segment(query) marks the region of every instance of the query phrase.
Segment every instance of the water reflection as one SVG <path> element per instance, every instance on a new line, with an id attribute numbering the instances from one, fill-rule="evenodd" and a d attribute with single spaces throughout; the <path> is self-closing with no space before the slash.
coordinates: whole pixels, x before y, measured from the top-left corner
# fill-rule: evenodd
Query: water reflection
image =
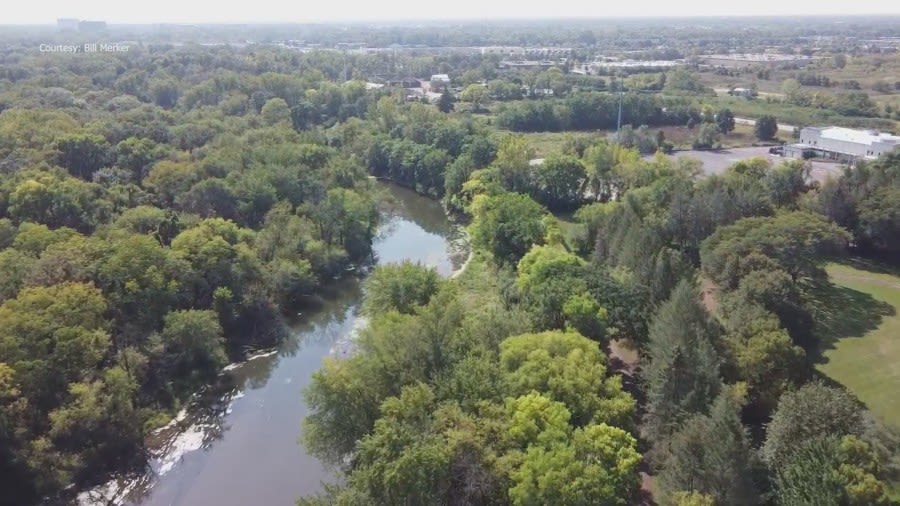
<path id="1" fill-rule="evenodd" d="M 131 504 L 148 506 L 215 505 L 292 505 L 298 497 L 319 492 L 322 482 L 332 480 L 334 476 L 296 442 L 300 432 L 300 422 L 307 412 L 300 393 L 327 354 L 347 354 L 352 334 L 364 323 L 356 313 L 362 296 L 361 279 L 348 276 L 321 294 L 315 307 L 288 318 L 292 333 L 275 351 L 227 368 L 218 385 L 199 393 L 173 423 L 153 436 L 149 473 L 125 478 L 92 491 L 93 498 L 82 495 L 83 505 Z M 394 185 L 382 184 L 389 198 L 374 246 L 376 262 L 384 263 L 412 260 L 434 267 L 444 276 L 463 265 L 467 252 L 464 234 L 447 220 L 440 205 Z"/>

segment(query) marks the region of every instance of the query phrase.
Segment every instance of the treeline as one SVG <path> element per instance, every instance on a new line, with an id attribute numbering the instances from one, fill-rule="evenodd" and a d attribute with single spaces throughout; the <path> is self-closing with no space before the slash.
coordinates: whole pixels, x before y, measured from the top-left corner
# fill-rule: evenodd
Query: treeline
<path id="1" fill-rule="evenodd" d="M 301 130 L 367 113 L 372 96 L 358 84 L 335 85 L 325 81 L 320 71 L 241 73 L 221 69 L 244 59 L 234 54 L 172 51 L 137 57 L 125 68 L 108 68 L 109 60 L 76 57 L 53 72 L 6 61 L 4 68 L 25 67 L 24 75 L 4 87 L 0 117 L 0 441 L 0 504 L 25 505 L 54 500 L 105 479 L 105 475 L 143 467 L 145 435 L 168 420 L 198 388 L 214 380 L 224 365 L 255 349 L 274 346 L 285 333 L 279 310 L 303 304 L 353 264 L 368 261 L 377 218 L 373 188 L 361 159 L 343 156 L 322 130 Z M 290 68 L 289 58 L 270 67 Z"/>
<path id="2" fill-rule="evenodd" d="M 700 121 L 700 112 L 684 99 L 662 97 L 657 95 L 635 94 L 622 95 L 593 92 L 576 92 L 563 99 L 518 102 L 504 106 L 496 116 L 496 125 L 500 128 L 521 132 L 577 130 L 604 129 L 615 129 L 618 125 L 620 99 L 622 104 L 622 124 L 657 126 L 672 125 L 686 125 L 691 118 L 695 123 Z"/>
<path id="3" fill-rule="evenodd" d="M 640 500 L 635 449 L 647 448 L 642 457 L 656 477 L 655 501 L 672 505 L 843 504 L 889 504 L 887 481 L 897 478 L 900 437 L 878 423 L 847 391 L 817 381 L 812 367 L 820 346 L 811 313 L 815 285 L 827 282 L 821 264 L 843 254 L 848 246 L 885 248 L 898 221 L 891 211 L 898 161 L 890 156 L 822 187 L 809 184 L 809 167 L 798 161 L 773 167 L 763 159 L 739 162 L 720 175 L 699 178 L 699 164 L 688 160 L 641 159 L 636 151 L 599 141 L 570 139 L 561 158 L 533 166 L 523 140 L 512 137 L 500 140 L 494 161 L 471 174 L 458 194 L 445 196 L 472 217 L 471 234 L 478 256 L 459 281 L 440 281 L 433 271 L 411 265 L 378 269 L 370 281 L 366 306 L 375 316 L 351 359 L 328 361 L 306 394 L 314 413 L 305 422 L 305 443 L 316 455 L 339 464 L 347 480 L 322 497 L 302 500 L 301 504 L 429 503 L 434 504 L 630 504 Z M 562 229 L 542 204 L 535 183 L 550 174 L 566 173 L 579 227 Z M 596 354 L 615 338 L 617 347 L 632 345 L 642 356 L 638 384 L 627 394 Z M 585 433 L 606 450 L 586 446 Z"/>
<path id="4" fill-rule="evenodd" d="M 855 247 L 861 254 L 874 257 L 880 260 L 896 264 L 900 261 L 900 185 L 900 154 L 894 152 L 885 155 L 876 161 L 861 164 L 853 169 L 845 169 L 840 178 L 830 181 L 823 186 L 818 199 L 819 211 L 852 233 Z"/>

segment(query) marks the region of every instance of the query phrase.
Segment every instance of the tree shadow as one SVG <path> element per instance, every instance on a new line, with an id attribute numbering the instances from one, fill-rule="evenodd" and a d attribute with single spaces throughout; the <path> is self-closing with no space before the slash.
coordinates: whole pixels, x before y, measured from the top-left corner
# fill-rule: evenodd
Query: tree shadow
<path id="1" fill-rule="evenodd" d="M 884 318 L 894 316 L 897 312 L 892 305 L 876 299 L 871 295 L 849 288 L 833 284 L 825 280 L 810 282 L 806 287 L 807 305 L 815 325 L 814 331 L 819 343 L 818 349 L 810 353 L 811 363 L 827 363 L 828 359 L 823 355 L 827 350 L 834 349 L 837 342 L 842 339 L 862 337 L 874 330 L 880 325 Z"/>
<path id="2" fill-rule="evenodd" d="M 863 271 L 879 274 L 886 274 L 896 276 L 900 276 L 900 266 L 891 265 L 884 261 L 861 257 L 851 257 L 842 259 L 837 263 Z M 895 263 L 897 261 L 892 259 Z"/>

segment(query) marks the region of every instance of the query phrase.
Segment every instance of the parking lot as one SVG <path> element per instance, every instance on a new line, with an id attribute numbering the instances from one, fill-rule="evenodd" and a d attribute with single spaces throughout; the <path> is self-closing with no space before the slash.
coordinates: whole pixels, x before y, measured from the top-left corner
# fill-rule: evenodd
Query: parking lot
<path id="1" fill-rule="evenodd" d="M 750 147 L 705 151 L 680 151 L 669 156 L 678 157 L 690 157 L 700 160 L 703 164 L 703 169 L 706 174 L 718 174 L 724 172 L 727 167 L 739 161 L 751 158 L 760 157 L 768 159 L 774 164 L 778 164 L 787 159 L 777 155 L 768 154 L 769 147 Z M 811 161 L 812 166 L 811 179 L 817 181 L 823 181 L 829 177 L 837 177 L 843 169 L 841 165 L 829 162 L 817 161 Z"/>

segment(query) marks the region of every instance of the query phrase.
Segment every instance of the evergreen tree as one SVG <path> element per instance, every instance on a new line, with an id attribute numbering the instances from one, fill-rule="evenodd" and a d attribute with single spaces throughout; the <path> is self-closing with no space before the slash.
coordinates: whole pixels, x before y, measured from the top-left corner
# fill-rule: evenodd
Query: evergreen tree
<path id="1" fill-rule="evenodd" d="M 659 309 L 651 325 L 648 348 L 650 362 L 643 375 L 647 393 L 647 406 L 644 420 L 643 433 L 650 441 L 659 442 L 678 428 L 681 422 L 692 414 L 704 413 L 721 388 L 721 379 L 719 375 L 719 357 L 712 341 L 717 337 L 717 330 L 706 311 L 700 304 L 698 293 L 689 281 L 683 280 L 674 289 L 670 298 Z"/>
<path id="2" fill-rule="evenodd" d="M 759 498 L 753 479 L 756 460 L 746 430 L 742 424 L 739 415 L 740 407 L 730 395 L 723 393 L 715 401 L 708 416 L 697 415 L 687 420 L 681 429 L 672 436 L 670 452 L 659 478 L 661 487 L 665 493 L 674 496 L 679 492 L 700 493 L 714 499 L 714 504 L 732 505 L 737 506 L 758 504 Z"/>
<path id="3" fill-rule="evenodd" d="M 440 97 L 437 105 L 439 110 L 444 113 L 448 113 L 453 111 L 455 106 L 455 100 L 453 96 L 450 91 L 444 91 Z"/>

